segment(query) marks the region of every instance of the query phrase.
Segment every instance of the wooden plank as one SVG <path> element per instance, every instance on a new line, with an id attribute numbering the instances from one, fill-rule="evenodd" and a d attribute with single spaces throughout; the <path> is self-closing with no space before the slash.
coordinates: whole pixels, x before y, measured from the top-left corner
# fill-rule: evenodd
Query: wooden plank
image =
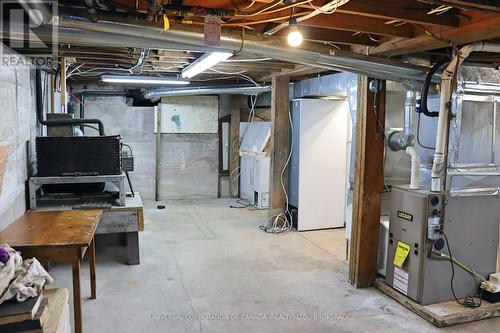
<path id="1" fill-rule="evenodd" d="M 493 304 L 483 300 L 480 308 L 468 308 L 458 304 L 454 301 L 446 302 L 423 306 L 415 302 L 384 283 L 383 279 L 376 279 L 374 284 L 376 288 L 422 318 L 438 327 L 444 327 L 467 323 L 489 318 L 500 317 L 500 303 Z"/>
<path id="2" fill-rule="evenodd" d="M 103 210 L 72 210 L 68 211 L 29 211 L 1 232 L 0 233 L 0 243 L 8 243 L 12 248 L 21 247 L 73 247 L 88 246 L 92 239 L 98 224 L 103 214 Z"/>
<path id="3" fill-rule="evenodd" d="M 138 226 L 139 231 L 144 231 L 144 213 L 143 209 L 139 209 L 141 210 L 137 210 Z"/>
<path id="4" fill-rule="evenodd" d="M 45 248 L 41 247 L 15 247 L 15 249 L 21 252 L 23 257 L 29 258 L 36 257 L 40 261 L 44 261 L 53 262 L 51 261 L 60 262 L 64 262 L 73 261 L 78 259 L 82 259 L 81 252 L 78 248 L 66 247 L 56 247 L 52 248 L 46 247 Z"/>
<path id="5" fill-rule="evenodd" d="M 49 303 L 49 316 L 45 325 L 44 323 L 43 329 L 45 333 L 66 333 L 66 331 L 61 332 L 61 328 L 64 324 L 64 317 L 68 302 L 69 298 L 69 293 L 67 289 L 63 288 L 59 288 L 55 289 L 44 289 L 44 296 L 48 299 Z M 69 312 L 67 315 L 69 318 Z"/>
<path id="6" fill-rule="evenodd" d="M 289 122 L 288 118 L 289 110 L 289 78 L 285 76 L 274 76 L 272 79 L 271 104 L 271 136 L 270 140 L 271 154 L 269 202 L 270 215 L 274 216 L 284 211 L 285 205 L 285 195 L 281 183 L 281 173 L 288 157 L 289 147 L 288 137 L 289 127 Z M 283 183 L 287 185 L 288 172 L 286 169 L 283 178 Z"/>
<path id="7" fill-rule="evenodd" d="M 353 204 L 353 215 L 349 267 L 349 282 L 358 288 L 372 285 L 376 277 L 377 265 L 377 251 L 379 235 L 380 209 L 380 196 L 383 189 L 383 168 L 385 109 L 385 81 L 381 81 L 382 89 L 377 96 L 368 89 L 370 79 L 365 76 L 358 76 L 358 94 L 356 140 L 356 153 L 355 180 Z"/>
<path id="8" fill-rule="evenodd" d="M 491 19 L 481 20 L 455 29 L 451 29 L 440 32 L 436 32 L 431 36 L 423 34 L 411 39 L 403 39 L 391 42 L 384 43 L 376 47 L 367 49 L 370 55 L 375 55 L 392 56 L 419 52 L 448 47 L 452 41 L 454 45 L 461 45 L 500 37 L 500 15 Z M 366 53 L 366 48 L 363 48 L 361 52 Z"/>
<path id="9" fill-rule="evenodd" d="M 127 232 L 134 232 L 139 231 L 140 227 L 139 226 L 140 223 L 138 213 L 139 211 L 112 211 L 105 211 L 98 226 L 96 230 L 96 234 L 122 233 Z"/>
<path id="10" fill-rule="evenodd" d="M 229 145 L 229 164 L 230 180 L 229 178 L 230 195 L 234 198 L 239 197 L 239 181 L 240 177 L 238 175 L 240 171 L 239 143 L 238 145 L 240 134 L 240 100 L 238 94 L 232 97 L 231 111 L 230 132 L 229 138 L 230 138 Z"/>

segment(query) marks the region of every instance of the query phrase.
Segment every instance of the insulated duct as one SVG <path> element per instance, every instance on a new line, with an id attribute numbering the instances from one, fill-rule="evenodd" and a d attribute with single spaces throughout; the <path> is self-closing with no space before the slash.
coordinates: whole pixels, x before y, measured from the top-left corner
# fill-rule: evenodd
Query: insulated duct
<path id="1" fill-rule="evenodd" d="M 199 87 L 173 88 L 161 88 L 148 90 L 143 94 L 144 98 L 151 99 L 163 97 L 180 96 L 210 95 L 229 94 L 251 95 L 271 91 L 271 85 L 258 86 L 252 85 L 227 85 L 225 86 L 211 86 Z"/>
<path id="2" fill-rule="evenodd" d="M 243 46 L 243 52 L 271 58 L 278 60 L 322 68 L 329 70 L 346 71 L 366 75 L 377 78 L 400 81 L 409 80 L 423 80 L 426 69 L 422 67 L 402 63 L 397 61 L 358 54 L 341 50 L 332 50 L 325 46 L 309 44 L 300 49 L 294 49 L 284 45 L 282 39 L 273 37 L 257 38 L 248 34 L 243 42 L 240 34 L 236 32 L 224 31 L 221 37 L 221 44 L 218 50 L 237 51 Z M 164 43 L 164 48 L 168 48 L 173 43 L 177 45 L 185 45 L 189 48 L 196 47 L 201 51 L 206 51 L 204 44 L 204 35 L 202 31 L 173 29 L 167 31 L 154 27 L 107 21 L 101 21 L 94 23 L 82 18 L 67 16 L 62 16 L 52 20 L 61 28 L 68 28 L 86 31 L 125 36 L 129 38 L 133 37 L 137 39 L 147 39 Z M 97 41 L 102 44 L 106 40 Z"/>
<path id="3" fill-rule="evenodd" d="M 449 124 L 449 118 L 451 109 L 452 79 L 455 75 L 458 68 L 463 61 L 468 57 L 471 52 L 489 52 L 500 53 L 500 44 L 487 43 L 483 42 L 463 46 L 457 53 L 443 72 L 442 75 L 441 87 L 440 104 L 436 142 L 436 146 L 431 176 L 431 192 L 441 192 L 443 189 L 442 171 L 445 164 L 445 158 Z"/>

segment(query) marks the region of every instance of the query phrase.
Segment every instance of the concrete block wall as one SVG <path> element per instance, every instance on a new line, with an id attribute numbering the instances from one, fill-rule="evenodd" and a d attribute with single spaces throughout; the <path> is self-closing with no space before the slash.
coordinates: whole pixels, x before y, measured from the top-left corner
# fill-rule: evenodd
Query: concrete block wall
<path id="1" fill-rule="evenodd" d="M 176 134 L 162 134 L 161 143 L 160 182 L 160 200 L 177 199 L 216 198 L 218 190 L 218 135 L 205 133 L 189 134 L 174 133 Z M 130 173 L 131 178 L 135 191 L 139 191 L 144 199 L 153 200 L 155 195 L 155 184 L 156 140 L 154 130 L 154 107 L 135 107 L 128 105 L 125 97 L 116 96 L 114 97 L 86 97 L 85 102 L 85 117 L 102 119 L 107 135 L 121 135 L 123 142 L 131 146 L 135 157 L 135 171 Z M 189 104 L 189 97 L 185 97 L 186 103 Z M 90 128 L 86 134 L 90 135 L 92 130 Z"/>
<path id="2" fill-rule="evenodd" d="M 3 229 L 24 213 L 26 209 L 25 190 L 25 184 L 34 169 L 35 145 L 34 147 L 35 138 L 39 129 L 36 122 L 34 73 L 28 69 L 10 69 L 0 68 L 0 230 Z"/>

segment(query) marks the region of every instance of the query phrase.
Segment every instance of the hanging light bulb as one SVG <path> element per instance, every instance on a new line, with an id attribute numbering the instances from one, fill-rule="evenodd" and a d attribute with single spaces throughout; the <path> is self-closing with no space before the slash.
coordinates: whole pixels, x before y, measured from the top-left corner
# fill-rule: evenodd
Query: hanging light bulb
<path id="1" fill-rule="evenodd" d="M 297 47 L 301 45 L 303 41 L 303 37 L 302 33 L 298 30 L 297 22 L 295 18 L 291 18 L 289 24 L 290 28 L 289 29 L 288 37 L 287 38 L 289 45 L 293 47 Z"/>

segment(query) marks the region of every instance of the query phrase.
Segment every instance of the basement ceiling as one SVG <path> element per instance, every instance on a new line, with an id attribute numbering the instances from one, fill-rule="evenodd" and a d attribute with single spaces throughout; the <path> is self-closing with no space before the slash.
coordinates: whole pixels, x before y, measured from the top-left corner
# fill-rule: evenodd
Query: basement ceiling
<path id="1" fill-rule="evenodd" d="M 166 17 L 170 24 L 170 29 L 203 29 L 206 15 L 220 15 L 222 30 L 242 34 L 242 52 L 196 77 L 193 81 L 205 82 L 253 80 L 265 81 L 275 74 L 287 74 L 294 78 L 303 78 L 326 70 L 244 53 L 244 38 L 259 38 L 269 36 L 284 39 L 287 33 L 289 18 L 295 17 L 306 41 L 311 45 L 394 59 L 410 55 L 432 61 L 450 53 L 450 45 L 458 45 L 483 40 L 498 40 L 500 36 L 500 1 L 422 0 L 346 0 L 328 1 L 230 0 L 195 0 L 173 1 L 149 0 L 115 0 L 77 1 L 59 0 L 59 14 L 82 17 L 92 21 L 99 20 L 126 22 L 130 24 L 163 27 Z M 60 56 L 68 58 L 70 66 L 68 70 L 70 81 L 96 81 L 102 74 L 145 75 L 169 75 L 178 76 L 184 67 L 202 55 L 201 51 L 177 48 L 170 49 L 79 45 L 75 43 L 60 44 Z M 499 63 L 497 57 L 489 57 L 487 61 Z M 97 15 L 92 15 L 89 7 L 96 10 Z"/>

